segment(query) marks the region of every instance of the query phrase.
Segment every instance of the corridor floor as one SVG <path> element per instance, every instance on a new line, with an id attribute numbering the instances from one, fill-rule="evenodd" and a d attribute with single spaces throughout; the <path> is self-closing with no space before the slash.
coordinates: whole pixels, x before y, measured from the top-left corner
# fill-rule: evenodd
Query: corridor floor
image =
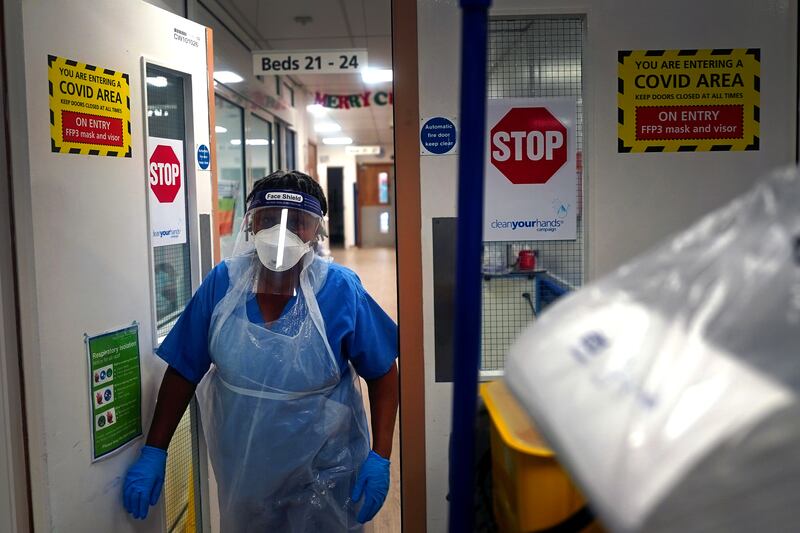
<path id="1" fill-rule="evenodd" d="M 349 249 L 331 249 L 331 255 L 335 262 L 351 269 L 360 277 L 365 288 L 390 317 L 397 321 L 396 251 L 392 248 L 351 248 Z M 382 509 L 369 525 L 374 533 L 399 533 L 401 528 L 400 468 L 399 428 L 396 424 L 391 459 L 391 485 L 386 501 Z M 366 398 L 366 384 L 362 381 L 362 389 L 368 414 L 369 407 Z M 368 526 L 365 531 L 371 531 Z"/>

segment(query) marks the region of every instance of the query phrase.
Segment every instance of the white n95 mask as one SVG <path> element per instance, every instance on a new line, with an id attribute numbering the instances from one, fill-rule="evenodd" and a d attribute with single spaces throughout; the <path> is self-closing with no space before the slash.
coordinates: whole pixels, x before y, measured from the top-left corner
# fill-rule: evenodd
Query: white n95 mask
<path id="1" fill-rule="evenodd" d="M 281 272 L 291 269 L 301 260 L 303 256 L 311 250 L 310 244 L 303 242 L 299 236 L 288 230 L 281 231 L 281 225 L 276 225 L 270 228 L 258 231 L 254 238 L 257 255 L 264 266 L 272 271 Z"/>

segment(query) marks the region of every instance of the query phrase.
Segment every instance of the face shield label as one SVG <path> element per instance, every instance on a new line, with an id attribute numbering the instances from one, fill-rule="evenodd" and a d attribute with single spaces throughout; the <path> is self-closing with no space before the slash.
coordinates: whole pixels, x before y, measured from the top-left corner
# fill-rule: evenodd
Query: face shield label
<path id="1" fill-rule="evenodd" d="M 304 199 L 302 195 L 283 192 L 278 193 L 276 192 L 267 192 L 264 200 L 271 201 L 287 201 L 302 204 Z"/>

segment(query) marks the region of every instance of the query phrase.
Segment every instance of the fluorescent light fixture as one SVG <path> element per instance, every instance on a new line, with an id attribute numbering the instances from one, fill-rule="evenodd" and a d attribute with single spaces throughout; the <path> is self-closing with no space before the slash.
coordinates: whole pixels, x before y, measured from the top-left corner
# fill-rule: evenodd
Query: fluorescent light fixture
<path id="1" fill-rule="evenodd" d="M 234 72 L 230 71 L 214 71 L 214 79 L 219 82 L 224 84 L 233 83 L 238 83 L 244 81 L 244 78 Z"/>
<path id="2" fill-rule="evenodd" d="M 327 112 L 326 108 L 319 104 L 311 104 L 306 107 L 307 111 L 313 115 L 318 118 L 326 116 Z"/>
<path id="3" fill-rule="evenodd" d="M 345 153 L 353 155 L 381 155 L 381 146 L 347 146 L 345 149 Z"/>
<path id="4" fill-rule="evenodd" d="M 373 84 L 393 81 L 393 71 L 390 69 L 375 69 L 367 67 L 361 70 L 361 75 L 363 83 Z"/>
<path id="5" fill-rule="evenodd" d="M 323 144 L 328 145 L 349 145 L 353 142 L 352 138 L 348 137 L 327 137 L 323 139 Z"/>
<path id="6" fill-rule="evenodd" d="M 257 138 L 255 139 L 246 139 L 245 144 L 249 146 L 266 146 L 270 144 L 270 141 L 266 139 Z M 242 143 L 241 139 L 231 139 L 229 143 L 236 146 L 240 146 Z"/>
<path id="7" fill-rule="evenodd" d="M 332 122 L 323 122 L 319 123 L 315 123 L 314 127 L 314 131 L 318 133 L 332 133 L 341 131 L 342 127 L 338 123 Z"/>
<path id="8" fill-rule="evenodd" d="M 148 84 L 157 87 L 165 87 L 168 85 L 168 81 L 166 77 L 162 76 L 158 76 L 154 77 L 147 77 L 146 79 Z"/>
<path id="9" fill-rule="evenodd" d="M 215 126 L 215 132 L 218 133 L 225 133 L 228 131 L 226 127 L 220 126 L 216 125 L 218 126 Z"/>

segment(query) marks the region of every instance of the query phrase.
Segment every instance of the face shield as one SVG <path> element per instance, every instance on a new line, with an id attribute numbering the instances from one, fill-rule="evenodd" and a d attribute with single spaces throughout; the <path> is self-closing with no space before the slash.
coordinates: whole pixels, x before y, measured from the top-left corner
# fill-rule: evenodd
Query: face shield
<path id="1" fill-rule="evenodd" d="M 234 247 L 233 256 L 252 256 L 267 269 L 256 269 L 260 274 L 256 291 L 277 294 L 290 294 L 296 289 L 299 272 L 303 265 L 300 261 L 313 253 L 315 243 L 326 234 L 319 202 L 314 196 L 294 191 L 280 191 L 273 190 L 259 192 L 251 202 L 245 215 Z"/>

